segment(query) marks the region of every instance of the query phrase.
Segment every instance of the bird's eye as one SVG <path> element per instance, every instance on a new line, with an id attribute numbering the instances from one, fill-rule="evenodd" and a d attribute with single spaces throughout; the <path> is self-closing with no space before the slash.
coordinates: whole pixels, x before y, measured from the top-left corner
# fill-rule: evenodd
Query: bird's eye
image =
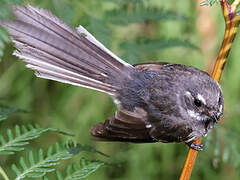
<path id="1" fill-rule="evenodd" d="M 194 99 L 194 103 L 197 107 L 201 107 L 202 106 L 202 102 L 198 99 Z"/>

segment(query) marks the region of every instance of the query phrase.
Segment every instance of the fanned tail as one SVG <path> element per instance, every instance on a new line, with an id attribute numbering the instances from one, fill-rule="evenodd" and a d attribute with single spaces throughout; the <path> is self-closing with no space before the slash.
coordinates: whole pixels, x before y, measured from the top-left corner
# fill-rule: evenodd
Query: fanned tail
<path id="1" fill-rule="evenodd" d="M 46 10 L 35 8 L 31 6 L 14 6 L 14 14 L 17 18 L 13 21 L 6 21 L 0 24 L 8 30 L 15 45 L 18 50 L 13 53 L 15 55 L 27 62 L 27 67 L 35 71 L 36 76 L 43 78 L 50 79 L 62 82 L 85 87 L 108 93 L 109 94 L 114 96 L 117 90 L 120 89 L 120 82 L 127 78 L 131 78 L 131 74 L 134 69 L 131 65 L 123 61 L 106 48 L 90 34 L 87 30 L 80 26 L 75 30 L 65 24 L 50 12 Z"/>

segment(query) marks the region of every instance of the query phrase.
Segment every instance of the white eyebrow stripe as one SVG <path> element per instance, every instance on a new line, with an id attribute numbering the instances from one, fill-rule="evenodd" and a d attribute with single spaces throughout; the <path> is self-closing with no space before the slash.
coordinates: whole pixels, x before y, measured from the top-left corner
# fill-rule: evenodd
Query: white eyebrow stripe
<path id="1" fill-rule="evenodd" d="M 197 98 L 204 104 L 206 105 L 206 101 L 201 94 L 197 94 Z"/>
<path id="2" fill-rule="evenodd" d="M 223 110 L 223 105 L 220 105 L 220 109 L 219 107 L 221 113 Z"/>
<path id="3" fill-rule="evenodd" d="M 192 96 L 190 92 L 188 91 L 186 91 L 185 94 L 187 96 Z"/>

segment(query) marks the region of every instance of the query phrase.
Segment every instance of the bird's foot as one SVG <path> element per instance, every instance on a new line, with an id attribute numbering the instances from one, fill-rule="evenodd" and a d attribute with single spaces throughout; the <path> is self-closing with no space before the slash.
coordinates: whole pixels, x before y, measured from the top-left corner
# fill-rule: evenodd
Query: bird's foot
<path id="1" fill-rule="evenodd" d="M 196 144 L 192 141 L 190 142 L 185 143 L 192 149 L 196 150 L 197 151 L 202 151 L 203 149 L 203 144 Z"/>

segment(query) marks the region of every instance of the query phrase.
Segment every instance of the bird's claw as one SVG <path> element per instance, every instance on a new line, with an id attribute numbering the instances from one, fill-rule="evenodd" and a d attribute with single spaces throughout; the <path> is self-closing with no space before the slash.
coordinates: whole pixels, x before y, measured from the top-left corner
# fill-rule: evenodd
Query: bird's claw
<path id="1" fill-rule="evenodd" d="M 186 143 L 190 148 L 195 150 L 198 151 L 202 151 L 203 149 L 203 144 L 196 144 L 192 141 L 187 143 Z"/>

